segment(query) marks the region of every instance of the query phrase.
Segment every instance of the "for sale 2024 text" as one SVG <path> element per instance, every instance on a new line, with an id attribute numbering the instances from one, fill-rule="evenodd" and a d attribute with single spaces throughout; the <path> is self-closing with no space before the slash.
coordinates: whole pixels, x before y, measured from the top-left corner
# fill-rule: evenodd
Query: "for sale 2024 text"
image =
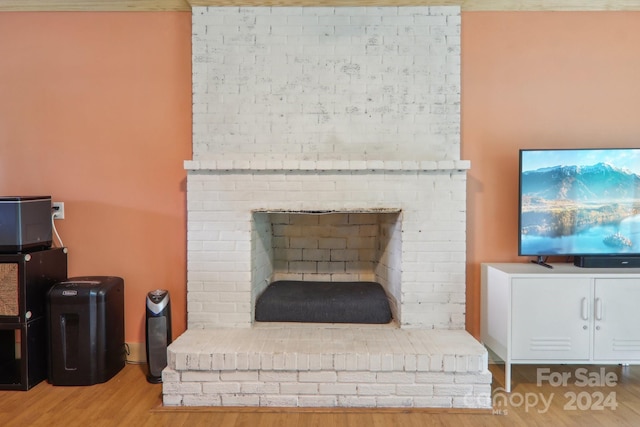
<path id="1" fill-rule="evenodd" d="M 583 388 L 585 390 L 577 391 L 570 390 L 561 394 L 565 402 L 562 409 L 571 411 L 580 410 L 613 410 L 617 408 L 616 391 L 610 390 L 618 384 L 618 375 L 614 372 L 608 372 L 602 367 L 595 371 L 591 371 L 587 368 L 579 368 L 572 372 L 552 372 L 550 368 L 537 368 L 536 385 L 540 387 L 547 384 L 553 387 L 565 387 L 569 386 Z M 520 393 L 516 392 L 506 393 L 504 389 L 498 388 L 493 394 L 493 402 L 494 412 L 501 414 L 508 414 L 508 408 L 523 407 L 526 412 L 534 409 L 539 413 L 546 413 L 549 409 L 551 404 L 556 397 L 556 393 L 545 394 L 532 392 Z"/>

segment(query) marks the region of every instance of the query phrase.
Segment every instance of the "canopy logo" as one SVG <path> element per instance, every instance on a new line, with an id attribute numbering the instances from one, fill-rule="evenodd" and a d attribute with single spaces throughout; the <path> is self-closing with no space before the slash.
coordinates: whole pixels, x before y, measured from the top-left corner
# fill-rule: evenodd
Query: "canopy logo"
<path id="1" fill-rule="evenodd" d="M 494 414 L 507 415 L 510 409 L 517 408 L 523 408 L 525 412 L 534 411 L 541 414 L 548 412 L 553 402 L 561 399 L 560 403 L 565 411 L 584 411 L 589 410 L 593 411 L 616 410 L 618 406 L 616 392 L 610 389 L 617 387 L 618 381 L 618 375 L 614 372 L 607 372 L 603 366 L 596 371 L 591 371 L 585 367 L 576 369 L 572 372 L 552 372 L 550 368 L 537 368 L 536 383 L 539 388 L 546 384 L 552 387 L 578 388 L 585 389 L 579 391 L 571 390 L 556 393 L 530 392 L 515 392 L 507 393 L 503 387 L 496 388 L 492 394 L 492 405 Z"/>

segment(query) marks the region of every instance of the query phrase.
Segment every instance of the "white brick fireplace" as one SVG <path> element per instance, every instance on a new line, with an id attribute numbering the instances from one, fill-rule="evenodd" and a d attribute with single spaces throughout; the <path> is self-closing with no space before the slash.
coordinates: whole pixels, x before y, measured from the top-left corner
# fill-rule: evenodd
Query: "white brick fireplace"
<path id="1" fill-rule="evenodd" d="M 184 162 L 188 173 L 188 330 L 169 347 L 169 365 L 163 376 L 164 404 L 192 406 L 401 406 L 490 407 L 490 382 L 485 349 L 464 331 L 465 291 L 466 173 L 469 164 L 460 157 L 460 16 L 458 7 L 193 7 L 193 159 Z M 271 281 L 283 279 L 336 281 L 364 280 L 381 282 L 391 303 L 394 321 L 388 325 L 350 325 L 260 324 L 253 321 L 255 301 Z"/>

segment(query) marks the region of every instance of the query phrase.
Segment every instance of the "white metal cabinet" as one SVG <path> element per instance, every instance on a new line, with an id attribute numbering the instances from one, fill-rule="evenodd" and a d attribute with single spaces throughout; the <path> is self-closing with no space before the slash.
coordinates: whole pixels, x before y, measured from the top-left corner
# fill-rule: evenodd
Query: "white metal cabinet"
<path id="1" fill-rule="evenodd" d="M 482 264 L 481 315 L 481 341 L 505 362 L 505 390 L 511 391 L 511 363 L 596 363 L 600 364 L 623 363 L 640 363 L 640 269 L 601 269 L 581 268 L 568 264 L 557 264 L 551 269 L 532 264 Z"/>
<path id="2" fill-rule="evenodd" d="M 589 279 L 577 278 L 568 278 L 563 280 L 561 284 L 542 278 L 529 278 L 520 277 L 512 279 L 512 358 L 524 360 L 552 359 L 575 360 L 589 360 L 591 330 L 590 317 L 591 285 Z"/>

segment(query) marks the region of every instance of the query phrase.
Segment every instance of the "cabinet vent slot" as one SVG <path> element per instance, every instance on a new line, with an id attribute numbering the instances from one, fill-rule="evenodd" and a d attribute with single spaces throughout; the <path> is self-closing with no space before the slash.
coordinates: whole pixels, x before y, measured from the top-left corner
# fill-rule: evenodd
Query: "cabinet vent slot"
<path id="1" fill-rule="evenodd" d="M 571 342 L 571 338 L 532 338 L 530 341 L 530 351 L 568 351 L 572 349 Z"/>
<path id="2" fill-rule="evenodd" d="M 612 346 L 612 351 L 621 351 L 625 352 L 632 351 L 640 351 L 640 340 L 613 339 Z"/>

